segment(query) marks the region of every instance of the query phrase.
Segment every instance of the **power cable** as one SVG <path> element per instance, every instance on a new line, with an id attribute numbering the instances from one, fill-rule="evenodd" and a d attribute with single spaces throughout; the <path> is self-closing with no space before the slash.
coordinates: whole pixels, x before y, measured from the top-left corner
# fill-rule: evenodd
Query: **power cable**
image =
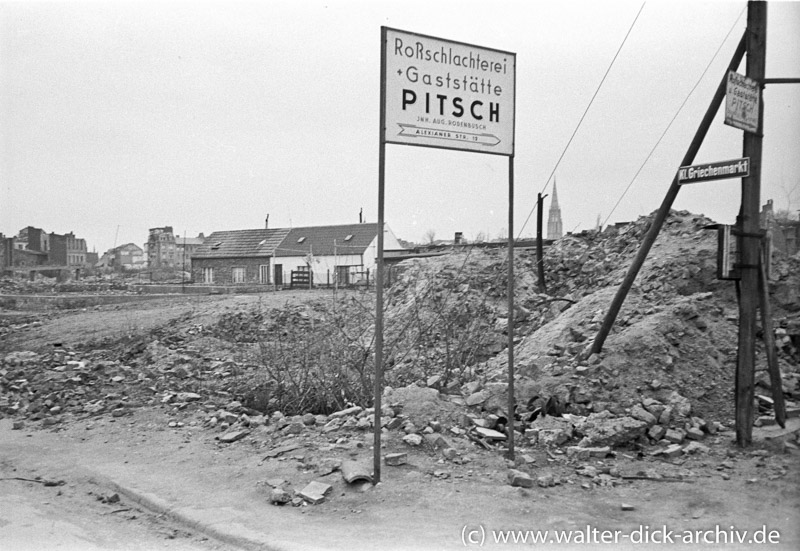
<path id="1" fill-rule="evenodd" d="M 635 181 L 646 164 L 650 159 L 670 128 L 681 112 L 691 96 L 707 73 L 742 16 L 746 8 L 743 8 L 739 15 L 722 41 L 704 70 L 670 121 L 653 147 L 634 175 L 630 182 L 621 195 L 602 225 L 604 227 L 616 209 Z"/>
<path id="2" fill-rule="evenodd" d="M 586 108 L 560 156 L 540 193 L 544 192 L 547 188 L 567 150 L 572 142 L 588 112 L 599 92 L 624 45 L 628 38 L 644 7 L 647 2 L 643 2 L 613 58 Z M 524 222 L 518 234 L 517 239 L 519 239 L 524 229 L 538 205 L 538 200 Z"/>

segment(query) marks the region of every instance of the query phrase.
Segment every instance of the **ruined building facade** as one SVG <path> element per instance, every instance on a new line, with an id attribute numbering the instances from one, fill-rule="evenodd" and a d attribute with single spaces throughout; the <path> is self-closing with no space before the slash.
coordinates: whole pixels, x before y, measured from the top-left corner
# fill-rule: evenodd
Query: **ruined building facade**
<path id="1" fill-rule="evenodd" d="M 179 265 L 175 235 L 171 226 L 155 228 L 149 229 L 149 233 L 147 245 L 147 255 L 148 263 L 150 268 L 173 268 Z"/>

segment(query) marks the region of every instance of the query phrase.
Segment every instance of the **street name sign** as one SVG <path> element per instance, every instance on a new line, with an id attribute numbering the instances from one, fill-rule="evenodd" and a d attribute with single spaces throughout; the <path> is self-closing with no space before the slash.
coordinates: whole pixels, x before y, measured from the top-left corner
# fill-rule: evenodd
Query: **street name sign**
<path id="1" fill-rule="evenodd" d="M 510 156 L 514 154 L 515 86 L 516 54 L 394 29 L 383 26 L 384 53 L 382 81 L 385 122 L 382 132 L 384 141 L 390 143 L 479 152 Z"/>
<path id="2" fill-rule="evenodd" d="M 747 177 L 750 173 L 750 157 L 711 163 L 680 167 L 678 173 L 678 184 L 681 185 L 694 183 L 698 182 L 722 179 Z"/>
<path id="3" fill-rule="evenodd" d="M 753 133 L 758 133 L 759 117 L 760 94 L 758 82 L 733 71 L 729 71 L 727 77 L 726 91 L 725 124 Z"/>

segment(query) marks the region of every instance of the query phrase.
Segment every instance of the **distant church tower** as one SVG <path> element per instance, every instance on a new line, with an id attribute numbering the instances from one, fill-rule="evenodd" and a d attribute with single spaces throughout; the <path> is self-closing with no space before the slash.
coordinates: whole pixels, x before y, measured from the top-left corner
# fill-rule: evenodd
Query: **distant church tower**
<path id="1" fill-rule="evenodd" d="M 548 218 L 547 238 L 553 240 L 561 238 L 563 234 L 561 214 L 561 210 L 558 203 L 556 182 L 554 178 L 553 193 L 550 206 Z"/>

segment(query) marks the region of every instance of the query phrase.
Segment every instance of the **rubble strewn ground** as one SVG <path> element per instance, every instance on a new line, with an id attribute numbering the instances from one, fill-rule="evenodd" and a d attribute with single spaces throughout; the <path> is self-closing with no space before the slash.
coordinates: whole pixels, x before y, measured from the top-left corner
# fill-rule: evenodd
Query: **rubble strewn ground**
<path id="1" fill-rule="evenodd" d="M 382 414 L 388 468 L 419 458 L 426 479 L 470 478 L 491 470 L 490 482 L 538 489 L 570 484 L 586 489 L 610 488 L 643 480 L 685 480 L 708 476 L 730 478 L 740 462 L 758 463 L 769 479 L 790 476 L 788 457 L 797 455 L 797 431 L 742 453 L 733 448 L 733 383 L 736 358 L 738 311 L 733 283 L 716 280 L 716 233 L 703 229 L 712 221 L 686 212 L 673 212 L 650 254 L 601 353 L 589 355 L 590 344 L 650 222 L 649 216 L 623 227 L 562 238 L 546 251 L 547 294 L 537 288 L 534 250 L 517 251 L 515 316 L 516 412 L 507 412 L 507 353 L 506 252 L 465 247 L 448 255 L 402 262 L 386 295 L 386 384 Z M 212 439 L 216 446 L 246 446 L 269 462 L 293 460 L 305 475 L 302 480 L 268 479 L 269 499 L 276 504 L 315 504 L 337 499 L 328 486 L 312 484 L 355 457 L 368 458 L 373 416 L 371 405 L 374 329 L 373 295 L 366 291 L 323 291 L 246 297 L 201 297 L 92 308 L 84 311 L 4 312 L 0 320 L 0 416 L 10 417 L 18 430 L 64 430 L 75 425 L 148 417 L 158 411 L 168 428 Z M 797 418 L 800 377 L 800 259 L 775 256 L 771 284 L 779 362 L 790 417 Z M 772 425 L 771 397 L 762 343 L 757 344 L 759 426 Z M 504 460 L 505 432 L 512 414 L 516 420 L 518 452 L 514 463 Z M 66 291 L 5 280 L 0 287 L 3 293 Z"/>

